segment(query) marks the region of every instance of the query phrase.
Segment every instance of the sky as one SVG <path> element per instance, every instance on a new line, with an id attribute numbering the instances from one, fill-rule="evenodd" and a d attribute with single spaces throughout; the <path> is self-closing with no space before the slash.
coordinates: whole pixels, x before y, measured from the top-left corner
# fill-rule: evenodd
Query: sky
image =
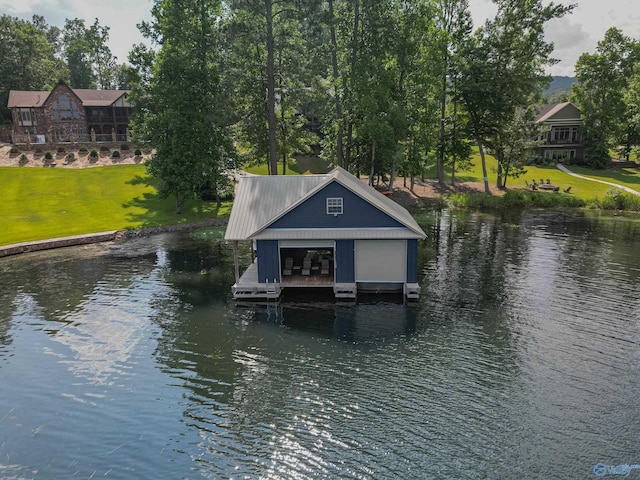
<path id="1" fill-rule="evenodd" d="M 555 45 L 554 57 L 561 61 L 550 69 L 549 73 L 555 75 L 573 76 L 575 63 L 582 52 L 594 53 L 598 41 L 602 40 L 607 29 L 614 26 L 622 30 L 625 35 L 640 40 L 640 0 L 556 0 L 556 3 L 576 4 L 573 13 L 560 19 L 548 23 L 545 37 Z M 48 24 L 62 27 L 66 18 L 82 18 L 89 27 L 97 17 L 101 26 L 109 26 L 110 41 L 109 45 L 113 54 L 117 57 L 119 63 L 126 62 L 128 53 L 132 45 L 145 41 L 135 26 L 142 21 L 151 19 L 150 11 L 154 0 L 0 0 L 0 14 L 5 14 L 29 20 L 34 13 L 44 16 Z M 492 18 L 496 11 L 491 0 L 470 0 L 470 9 L 476 26 L 480 26 L 488 18 Z"/>

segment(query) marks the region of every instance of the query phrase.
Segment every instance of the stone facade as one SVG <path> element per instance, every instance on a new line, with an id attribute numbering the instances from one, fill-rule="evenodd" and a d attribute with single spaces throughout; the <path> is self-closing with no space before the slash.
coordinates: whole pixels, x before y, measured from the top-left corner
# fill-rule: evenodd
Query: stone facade
<path id="1" fill-rule="evenodd" d="M 51 92 L 43 91 L 11 91 L 8 105 L 12 112 L 13 126 L 13 143 L 20 144 L 43 143 L 110 142 L 123 142 L 129 140 L 129 118 L 131 107 L 126 100 L 129 92 L 120 90 L 104 90 L 72 89 L 61 80 Z"/>

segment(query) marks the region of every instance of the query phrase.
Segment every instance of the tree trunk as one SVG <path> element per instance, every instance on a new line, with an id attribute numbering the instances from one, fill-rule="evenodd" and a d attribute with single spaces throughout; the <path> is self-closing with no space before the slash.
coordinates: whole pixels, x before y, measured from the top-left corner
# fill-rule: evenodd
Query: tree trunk
<path id="1" fill-rule="evenodd" d="M 369 185 L 373 187 L 373 181 L 375 170 L 375 154 L 376 144 L 373 140 L 371 158 L 371 162 L 369 178 Z"/>
<path id="2" fill-rule="evenodd" d="M 269 139 L 269 156 L 270 174 L 277 175 L 277 165 L 278 161 L 277 154 L 277 122 L 275 110 L 275 76 L 274 53 L 273 15 L 273 5 L 272 0 L 265 0 L 265 10 L 267 30 L 266 46 L 267 48 L 267 111 Z"/>
<path id="3" fill-rule="evenodd" d="M 454 80 L 453 87 L 453 93 L 454 97 L 453 104 L 453 122 L 451 135 L 452 143 L 452 152 L 451 181 L 451 185 L 454 186 L 455 184 L 455 171 L 457 152 L 457 102 L 455 98 L 457 94 L 456 84 Z"/>
<path id="4" fill-rule="evenodd" d="M 354 19 L 352 41 L 351 61 L 350 70 L 350 76 L 349 81 L 353 83 L 353 78 L 355 74 L 355 66 L 357 58 L 358 48 L 358 37 L 360 14 L 360 0 L 355 0 L 354 5 Z M 349 110 L 349 118 L 347 128 L 347 149 L 345 157 L 345 169 L 349 168 L 353 135 L 353 125 L 351 119 L 352 110 Z"/>
<path id="5" fill-rule="evenodd" d="M 443 75 L 442 92 L 440 102 L 440 115 L 439 142 L 440 143 L 436 168 L 438 181 L 440 185 L 444 185 L 444 168 L 445 146 L 445 137 L 446 103 L 447 80 L 446 69 Z M 448 60 L 445 57 L 445 66 Z"/>
<path id="6" fill-rule="evenodd" d="M 353 124 L 348 120 L 347 129 L 347 137 L 344 160 L 344 168 L 348 171 L 350 164 L 351 151 L 353 132 Z"/>
<path id="7" fill-rule="evenodd" d="M 392 192 L 395 179 L 396 159 L 396 155 L 394 155 L 392 160 L 392 164 L 388 188 L 389 192 Z"/>
<path id="8" fill-rule="evenodd" d="M 285 114 L 284 101 L 283 95 L 281 93 L 281 111 L 282 133 L 282 175 L 286 175 L 287 165 L 287 130 Z"/>
<path id="9" fill-rule="evenodd" d="M 455 184 L 455 156 L 452 161 L 451 170 L 451 183 L 450 181 L 451 186 L 454 186 Z"/>
<path id="10" fill-rule="evenodd" d="M 328 4 L 330 20 L 331 57 L 333 74 L 336 117 L 337 128 L 336 145 L 336 150 L 337 164 L 346 169 L 343 152 L 343 119 L 341 94 L 338 85 L 339 73 L 337 55 L 337 44 L 335 26 L 335 19 L 333 5 L 333 0 L 328 0 Z"/>
<path id="11" fill-rule="evenodd" d="M 490 190 L 488 181 L 488 177 L 486 165 L 485 154 L 483 144 L 479 137 L 478 139 L 477 137 L 476 142 L 479 148 L 479 153 L 480 153 L 484 184 L 484 189 L 485 193 L 490 194 Z"/>
<path id="12" fill-rule="evenodd" d="M 503 162 L 501 158 L 498 158 L 497 175 L 497 179 L 496 184 L 497 188 L 501 189 L 504 188 L 503 178 L 503 168 L 502 166 Z"/>

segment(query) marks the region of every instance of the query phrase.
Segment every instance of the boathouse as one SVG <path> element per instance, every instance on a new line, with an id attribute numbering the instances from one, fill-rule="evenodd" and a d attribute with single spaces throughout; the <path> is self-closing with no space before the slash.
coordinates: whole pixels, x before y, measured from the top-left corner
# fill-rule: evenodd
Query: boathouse
<path id="1" fill-rule="evenodd" d="M 336 298 L 355 298 L 358 291 L 378 292 L 387 291 L 401 291 L 409 298 L 417 298 L 420 291 L 417 266 L 418 241 L 425 238 L 425 234 L 407 210 L 363 182 L 339 166 L 327 174 L 274 176 L 242 176 L 238 181 L 235 199 L 224 239 L 234 245 L 235 280 L 232 290 L 235 299 L 266 299 L 279 298 L 283 290 L 289 288 L 332 288 Z M 253 261 L 240 277 L 238 250 L 239 242 L 251 242 Z"/>

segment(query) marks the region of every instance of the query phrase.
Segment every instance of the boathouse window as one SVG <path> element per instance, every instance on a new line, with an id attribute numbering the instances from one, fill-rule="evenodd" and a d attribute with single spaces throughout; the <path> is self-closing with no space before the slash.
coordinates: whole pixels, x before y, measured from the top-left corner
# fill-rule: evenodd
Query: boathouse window
<path id="1" fill-rule="evenodd" d="M 326 213 L 329 215 L 333 215 L 335 216 L 343 213 L 343 197 L 330 197 L 326 199 Z"/>

